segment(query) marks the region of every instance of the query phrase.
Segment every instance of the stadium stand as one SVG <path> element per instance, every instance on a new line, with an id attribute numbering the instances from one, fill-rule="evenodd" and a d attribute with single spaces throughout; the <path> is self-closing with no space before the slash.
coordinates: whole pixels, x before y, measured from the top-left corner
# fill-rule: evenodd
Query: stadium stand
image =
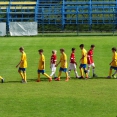
<path id="1" fill-rule="evenodd" d="M 9 25 L 9 22 L 16 21 L 37 21 L 39 25 L 42 24 L 55 24 L 62 25 L 63 28 L 65 24 L 87 24 L 90 26 L 93 24 L 112 24 L 117 25 L 117 0 L 16 0 L 4 1 L 4 0 L 0 2 L 0 22 L 7 22 L 7 25 Z"/>

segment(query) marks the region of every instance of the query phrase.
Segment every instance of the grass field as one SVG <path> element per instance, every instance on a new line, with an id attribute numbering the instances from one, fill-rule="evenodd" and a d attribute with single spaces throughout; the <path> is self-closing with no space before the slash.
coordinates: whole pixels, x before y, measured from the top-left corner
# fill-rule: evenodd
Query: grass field
<path id="1" fill-rule="evenodd" d="M 111 60 L 112 56 L 111 48 L 117 44 L 117 36 L 80 36 L 78 37 L 0 37 L 0 75 L 5 78 L 5 83 L 0 85 L 1 89 L 0 100 L 0 116 L 3 117 L 61 117 L 117 117 L 117 79 L 105 79 L 108 75 L 109 69 L 109 64 Z M 72 78 L 69 82 L 65 82 L 65 75 L 63 72 L 62 77 L 60 82 L 53 81 L 48 83 L 48 79 L 43 76 L 41 78 L 42 82 L 39 83 L 35 82 L 37 78 L 37 70 L 39 57 L 38 50 L 42 48 L 44 49 L 44 54 L 46 58 L 46 72 L 50 75 L 49 63 L 51 52 L 54 49 L 58 50 L 57 55 L 59 61 L 60 55 L 59 49 L 64 47 L 69 59 L 69 57 L 71 52 L 71 48 L 74 47 L 76 48 L 76 57 L 77 63 L 81 57 L 81 53 L 79 47 L 82 42 L 85 46 L 86 50 L 89 50 L 91 44 L 95 44 L 96 46 L 94 54 L 94 58 L 96 66 L 96 72 L 99 77 L 94 79 L 84 80 L 79 80 L 74 77 L 74 72 L 71 73 Z M 24 84 L 20 83 L 21 79 L 19 75 L 15 66 L 17 65 L 20 59 L 20 54 L 18 48 L 23 45 L 27 54 L 28 61 L 27 76 L 28 83 Z M 59 66 L 57 69 L 57 73 L 58 75 Z M 79 75 L 80 73 L 78 68 Z"/>

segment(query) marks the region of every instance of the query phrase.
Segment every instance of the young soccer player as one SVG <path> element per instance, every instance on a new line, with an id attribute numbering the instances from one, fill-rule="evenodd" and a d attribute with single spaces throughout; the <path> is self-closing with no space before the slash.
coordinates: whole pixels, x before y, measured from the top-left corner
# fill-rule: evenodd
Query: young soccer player
<path id="1" fill-rule="evenodd" d="M 82 44 L 78 47 L 80 47 L 82 56 L 80 60 L 81 63 L 79 67 L 81 73 L 81 77 L 79 78 L 84 78 L 83 73 L 83 69 L 86 77 L 87 79 L 88 77 L 88 75 L 86 67 L 87 63 L 87 52 L 84 48 L 84 44 Z"/>
<path id="2" fill-rule="evenodd" d="M 109 65 L 110 65 L 110 67 L 109 76 L 106 78 L 111 78 L 112 71 L 112 69 L 116 70 L 114 74 L 112 76 L 114 76 L 117 72 L 117 51 L 116 53 L 117 50 L 114 46 L 112 49 L 113 57 L 112 55 L 112 60 Z"/>
<path id="3" fill-rule="evenodd" d="M 4 83 L 4 78 L 0 76 L 1 82 Z"/>
<path id="4" fill-rule="evenodd" d="M 38 50 L 38 51 L 40 55 L 39 63 L 38 70 L 38 77 L 37 82 L 40 82 L 40 73 L 41 73 L 49 79 L 49 82 L 53 80 L 52 79 L 49 75 L 45 73 L 45 57 L 43 53 L 43 49 L 42 49 Z"/>
<path id="5" fill-rule="evenodd" d="M 57 60 L 57 56 L 56 55 L 57 51 L 55 49 L 54 51 L 53 49 L 52 54 L 50 61 L 51 75 L 50 73 L 51 78 L 54 74 L 54 78 L 56 78 L 55 71 L 56 73 L 56 67 L 55 67 Z"/>
<path id="6" fill-rule="evenodd" d="M 69 79 L 67 69 L 67 57 L 64 51 L 66 51 L 64 49 L 60 49 L 60 51 L 61 55 L 60 60 L 56 65 L 56 68 L 61 62 L 61 66 L 60 66 L 58 78 L 54 79 L 57 81 L 60 81 L 60 79 L 62 72 L 65 72 L 66 76 L 66 80 L 64 81 L 68 81 Z"/>
<path id="7" fill-rule="evenodd" d="M 25 51 L 24 53 L 24 48 L 22 47 L 20 47 L 19 50 L 21 53 L 21 59 L 17 66 L 16 67 L 16 68 L 19 67 L 18 71 L 22 78 L 22 83 L 27 83 L 26 77 L 26 73 L 27 63 L 27 59 Z"/>
<path id="8" fill-rule="evenodd" d="M 74 70 L 76 77 L 77 78 L 79 78 L 77 71 L 76 64 L 77 66 L 77 63 L 75 59 L 75 48 L 72 48 L 72 52 L 70 58 L 70 59 L 69 67 L 68 74 L 70 78 L 70 74 L 71 70 Z"/>
<path id="9" fill-rule="evenodd" d="M 87 55 L 88 69 L 88 74 L 89 76 L 90 69 L 92 66 L 93 77 L 97 77 L 97 75 L 95 73 L 95 66 L 93 58 L 93 54 L 95 47 L 95 45 L 91 45 L 90 50 L 89 50 Z"/>

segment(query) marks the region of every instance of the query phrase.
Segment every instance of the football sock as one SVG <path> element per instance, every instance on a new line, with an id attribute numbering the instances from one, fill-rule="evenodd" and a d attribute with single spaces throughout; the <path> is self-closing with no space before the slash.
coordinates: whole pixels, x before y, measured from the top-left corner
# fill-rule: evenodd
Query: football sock
<path id="1" fill-rule="evenodd" d="M 24 77 L 24 81 L 26 81 L 26 72 L 23 73 Z"/>
<path id="2" fill-rule="evenodd" d="M 112 70 L 110 68 L 109 75 L 110 77 L 112 73 Z"/>
<path id="3" fill-rule="evenodd" d="M 92 69 L 93 75 L 95 72 L 95 68 Z"/>
<path id="4" fill-rule="evenodd" d="M 60 70 L 59 73 L 58 77 L 59 79 L 62 73 Z"/>
<path id="5" fill-rule="evenodd" d="M 115 75 L 117 72 L 116 70 L 113 75 Z"/>
<path id="6" fill-rule="evenodd" d="M 81 76 L 83 76 L 83 69 L 81 67 L 80 70 Z"/>
<path id="7" fill-rule="evenodd" d="M 55 73 L 55 71 L 52 71 L 50 75 L 52 77 Z"/>
<path id="8" fill-rule="evenodd" d="M 91 70 L 87 70 L 88 76 L 90 72 L 90 71 Z"/>
<path id="9" fill-rule="evenodd" d="M 48 74 L 44 73 L 43 75 L 47 77 L 47 78 L 51 78 L 50 77 Z"/>
<path id="10" fill-rule="evenodd" d="M 68 72 L 65 72 L 66 76 L 66 79 L 68 79 Z"/>
<path id="11" fill-rule="evenodd" d="M 40 82 L 40 72 L 38 75 L 38 79 Z"/>
<path id="12" fill-rule="evenodd" d="M 68 75 L 70 76 L 70 72 L 72 71 L 68 71 Z"/>
<path id="13" fill-rule="evenodd" d="M 78 76 L 78 75 L 77 71 L 74 71 L 76 76 L 77 78 Z"/>
<path id="14" fill-rule="evenodd" d="M 24 78 L 24 76 L 22 72 L 20 70 L 19 73 L 22 78 L 23 80 Z"/>

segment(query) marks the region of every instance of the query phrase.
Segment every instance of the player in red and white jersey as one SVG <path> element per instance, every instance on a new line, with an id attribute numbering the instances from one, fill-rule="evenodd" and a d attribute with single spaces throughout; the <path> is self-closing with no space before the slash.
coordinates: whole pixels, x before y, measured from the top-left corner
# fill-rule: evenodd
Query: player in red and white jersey
<path id="1" fill-rule="evenodd" d="M 76 77 L 77 78 L 79 78 L 77 71 L 76 65 L 77 65 L 75 58 L 75 48 L 72 48 L 72 52 L 70 58 L 70 59 L 69 67 L 68 74 L 70 78 L 70 74 L 71 70 L 74 70 Z"/>
<path id="2" fill-rule="evenodd" d="M 91 45 L 91 47 L 89 51 L 88 52 L 87 56 L 88 68 L 88 76 L 89 74 L 91 66 L 92 67 L 93 77 L 97 77 L 95 73 L 95 66 L 93 58 L 93 52 L 95 48 L 95 45 Z"/>
<path id="3" fill-rule="evenodd" d="M 53 74 L 55 79 L 56 75 L 55 77 L 56 68 L 55 66 L 57 61 L 57 57 L 56 54 L 57 52 L 58 51 L 54 50 L 53 49 L 52 54 L 50 61 L 51 74 L 50 75 L 52 78 Z"/>

